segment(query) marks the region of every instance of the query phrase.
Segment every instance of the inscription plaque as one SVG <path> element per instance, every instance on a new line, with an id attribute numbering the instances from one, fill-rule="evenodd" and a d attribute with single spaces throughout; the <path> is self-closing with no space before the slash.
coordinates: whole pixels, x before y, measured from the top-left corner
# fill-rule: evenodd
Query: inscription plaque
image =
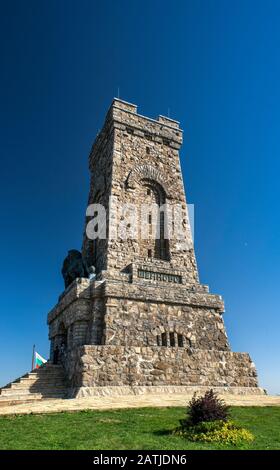
<path id="1" fill-rule="evenodd" d="M 167 273 L 156 272 L 142 269 L 138 269 L 138 277 L 144 279 L 159 281 L 166 282 L 170 282 L 180 284 L 182 283 L 182 277 L 179 275 Z"/>

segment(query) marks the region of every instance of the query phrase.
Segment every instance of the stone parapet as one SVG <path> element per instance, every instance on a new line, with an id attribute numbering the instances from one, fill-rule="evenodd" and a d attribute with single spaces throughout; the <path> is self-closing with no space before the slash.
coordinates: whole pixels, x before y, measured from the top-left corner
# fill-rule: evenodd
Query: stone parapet
<path id="1" fill-rule="evenodd" d="M 141 282 L 140 280 L 131 284 L 120 281 L 116 282 L 108 280 L 104 284 L 104 293 L 105 297 L 111 297 L 131 299 L 142 301 L 159 302 L 169 304 L 176 304 L 215 309 L 220 313 L 224 313 L 224 304 L 221 296 L 210 294 L 206 292 L 196 292 L 194 284 L 189 290 L 185 285 L 166 283 L 163 282 L 161 286 L 159 282 L 154 284 L 148 283 L 144 280 Z"/>
<path id="2" fill-rule="evenodd" d="M 64 310 L 77 299 L 81 298 L 85 298 L 90 299 L 90 280 L 85 278 L 79 278 L 74 281 L 63 293 L 59 298 L 59 302 L 55 306 L 48 314 L 47 321 L 49 325 L 63 310 Z"/>

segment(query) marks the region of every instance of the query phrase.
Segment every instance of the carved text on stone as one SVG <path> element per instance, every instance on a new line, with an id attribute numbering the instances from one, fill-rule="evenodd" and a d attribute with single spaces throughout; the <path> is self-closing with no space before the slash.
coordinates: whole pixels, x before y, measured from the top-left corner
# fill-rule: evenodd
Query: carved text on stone
<path id="1" fill-rule="evenodd" d="M 183 283 L 182 282 L 182 277 L 179 275 L 172 274 L 166 273 L 156 272 L 145 270 L 139 269 L 138 272 L 138 277 L 145 279 L 158 281 L 171 282 L 179 284 Z"/>

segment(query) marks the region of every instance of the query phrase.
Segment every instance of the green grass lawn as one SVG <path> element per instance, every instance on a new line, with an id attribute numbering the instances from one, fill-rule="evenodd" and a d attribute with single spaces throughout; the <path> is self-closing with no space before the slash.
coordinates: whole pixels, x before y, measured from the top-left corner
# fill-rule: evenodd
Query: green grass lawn
<path id="1" fill-rule="evenodd" d="M 96 449 L 117 450 L 128 449 L 149 450 L 211 449 L 235 449 L 237 447 L 216 445 L 192 443 L 181 437 L 173 436 L 171 432 L 185 415 L 185 408 L 144 408 L 108 411 L 85 411 L 71 413 L 67 412 L 48 415 L 28 415 L 0 417 L 0 449 Z M 280 407 L 232 407 L 231 412 L 231 417 L 256 435 L 253 443 L 244 445 L 242 449 L 280 449 Z"/>

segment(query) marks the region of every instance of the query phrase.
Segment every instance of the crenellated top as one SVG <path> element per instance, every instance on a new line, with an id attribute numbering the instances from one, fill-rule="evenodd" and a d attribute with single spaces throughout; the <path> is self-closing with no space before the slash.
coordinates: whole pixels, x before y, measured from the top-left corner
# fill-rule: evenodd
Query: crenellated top
<path id="1" fill-rule="evenodd" d="M 179 126 L 179 122 L 168 117 L 160 115 L 155 119 L 150 118 L 137 113 L 137 106 L 117 98 L 114 98 L 112 103 L 107 113 L 104 125 L 102 129 L 97 136 L 92 147 L 89 158 L 91 163 L 92 159 L 98 154 L 108 141 L 108 138 L 112 133 L 114 129 L 118 129 L 125 134 L 138 136 L 149 141 L 153 141 L 178 150 L 181 146 L 183 138 L 183 132 Z"/>
<path id="2" fill-rule="evenodd" d="M 139 117 L 152 122 L 156 123 L 160 123 L 165 126 L 176 129 L 180 130 L 179 124 L 181 124 L 179 122 L 166 116 L 160 115 L 155 119 L 144 116 L 137 113 L 137 105 L 132 104 L 120 99 L 116 98 L 114 98 L 111 106 L 109 110 L 109 113 L 112 108 L 114 109 L 118 109 L 129 113 L 137 114 Z"/>

